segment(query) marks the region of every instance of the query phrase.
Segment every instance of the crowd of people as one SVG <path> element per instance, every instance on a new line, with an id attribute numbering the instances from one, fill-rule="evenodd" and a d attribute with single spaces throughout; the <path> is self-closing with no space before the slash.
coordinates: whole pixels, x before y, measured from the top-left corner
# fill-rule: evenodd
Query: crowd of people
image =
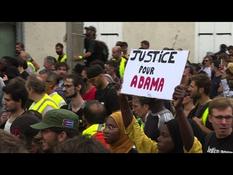
<path id="1" fill-rule="evenodd" d="M 90 26 L 85 28 L 84 53 L 73 57 L 78 61 L 71 71 L 67 63 L 68 57 L 63 50 L 63 44 L 59 43 L 55 44 L 55 50 L 58 56 L 57 58 L 50 56 L 45 57 L 42 68 L 26 51 L 23 43 L 16 43 L 16 57 L 3 56 L 0 60 L 0 107 L 1 111 L 0 118 L 0 153 L 233 153 L 233 69 L 233 46 L 220 45 L 220 52 L 207 54 L 203 59 L 202 63 L 198 64 L 187 61 L 180 84 L 174 90 L 172 101 L 132 95 L 121 94 L 121 87 L 123 82 L 125 69 L 129 55 L 127 42 L 119 41 L 112 49 L 111 55 L 105 43 L 96 39 L 96 27 Z M 138 49 L 150 49 L 149 41 L 142 40 Z M 174 48 L 163 48 L 168 51 Z"/>

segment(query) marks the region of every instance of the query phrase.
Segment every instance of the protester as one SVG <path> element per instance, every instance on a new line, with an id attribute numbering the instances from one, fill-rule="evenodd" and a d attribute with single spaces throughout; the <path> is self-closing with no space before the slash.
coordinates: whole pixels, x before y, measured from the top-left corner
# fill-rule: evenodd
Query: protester
<path id="1" fill-rule="evenodd" d="M 58 84 L 59 80 L 59 76 L 54 72 L 48 71 L 47 74 L 47 76 L 45 80 L 46 88 L 46 92 L 56 103 L 59 108 L 60 108 L 65 105 L 66 105 L 66 102 L 65 101 L 56 91 Z"/>
<path id="2" fill-rule="evenodd" d="M 4 98 L 4 102 L 5 110 L 9 112 L 10 112 L 10 114 L 4 126 L 4 130 L 10 133 L 10 128 L 13 122 L 16 118 L 21 116 L 25 111 L 26 110 L 25 108 L 26 102 L 28 98 L 28 93 L 24 85 L 24 80 L 21 78 L 14 78 L 16 79 L 12 79 L 4 88 L 3 86 Z"/>
<path id="3" fill-rule="evenodd" d="M 188 88 L 187 92 L 196 102 L 193 114 L 195 115 L 189 117 L 192 118 L 202 131 L 205 134 L 207 134 L 211 132 L 213 128 L 212 128 L 211 124 L 208 120 L 208 107 L 209 103 L 211 100 L 209 96 L 211 84 L 211 82 L 208 76 L 204 74 L 199 74 L 192 76 L 190 85 Z"/>
<path id="4" fill-rule="evenodd" d="M 133 143 L 129 138 L 125 132 L 125 129 L 123 121 L 121 112 L 119 111 L 113 113 L 107 118 L 106 125 L 106 126 L 104 130 L 104 136 L 106 141 L 110 146 L 111 149 L 113 153 L 137 153 L 136 149 L 134 147 Z"/>
<path id="5" fill-rule="evenodd" d="M 82 95 L 84 91 L 84 83 L 82 77 L 72 74 L 70 75 L 68 75 L 65 79 L 64 85 L 65 89 L 65 93 L 67 104 L 67 105 L 62 106 L 62 109 L 66 109 L 71 111 L 78 115 L 79 117 L 79 129 L 81 133 L 84 129 L 83 116 L 83 110 L 85 105 L 85 101 L 83 100 Z"/>
<path id="6" fill-rule="evenodd" d="M 224 97 L 220 97 L 212 100 L 209 105 L 209 120 L 213 126 L 214 132 L 213 132 L 208 135 L 207 134 L 204 152 L 207 153 L 233 153 L 233 134 L 232 130 L 233 116 L 233 108 L 232 104 L 231 99 L 229 99 Z"/>
<path id="7" fill-rule="evenodd" d="M 120 96 L 122 116 L 125 128 L 126 128 L 126 132 L 131 141 L 135 144 L 136 148 L 139 153 L 158 153 L 156 152 L 165 153 L 182 153 L 186 152 L 193 153 L 202 153 L 202 148 L 201 144 L 196 137 L 194 137 L 193 131 L 187 119 L 183 114 L 183 111 L 180 104 L 176 106 L 177 111 L 179 111 L 179 115 L 177 115 L 178 119 L 173 119 L 161 126 L 160 135 L 158 138 L 158 142 L 154 141 L 147 137 L 141 129 L 132 113 L 125 95 L 121 94 Z M 176 97 L 181 99 L 184 97 L 181 95 L 177 95 Z"/>
<path id="8" fill-rule="evenodd" d="M 145 40 L 144 40 L 140 42 L 141 46 L 140 49 L 149 49 L 150 45 L 149 41 Z"/>
<path id="9" fill-rule="evenodd" d="M 46 56 L 44 59 L 43 67 L 37 72 L 39 72 L 43 70 L 44 69 L 52 71 L 55 71 L 55 66 L 57 62 L 56 58 L 55 58 L 51 56 Z"/>
<path id="10" fill-rule="evenodd" d="M 28 152 L 23 143 L 18 139 L 12 135 L 5 131 L 1 129 L 0 130 L 0 153 L 28 153 Z"/>
<path id="11" fill-rule="evenodd" d="M 101 143 L 93 138 L 90 138 L 86 136 L 76 136 L 74 137 L 69 139 L 62 143 L 58 145 L 54 148 L 54 153 L 110 153 L 110 150 L 106 149 Z"/>
<path id="12" fill-rule="evenodd" d="M 53 148 L 58 144 L 63 142 L 69 138 L 76 137 L 79 133 L 78 129 L 79 121 L 79 116 L 78 116 L 74 113 L 68 110 L 62 109 L 55 109 L 47 112 L 41 122 L 30 126 L 33 128 L 41 131 L 42 141 L 42 147 L 44 152 L 53 152 Z"/>
<path id="13" fill-rule="evenodd" d="M 121 48 L 120 46 L 116 46 L 112 48 L 112 60 L 116 61 L 118 66 L 117 65 L 118 70 L 117 74 L 119 75 L 122 80 L 123 80 L 124 76 L 124 73 L 127 62 L 127 59 L 122 56 Z"/>
<path id="14" fill-rule="evenodd" d="M 10 133 L 14 135 L 20 139 L 24 142 L 27 149 L 30 153 L 37 153 L 41 151 L 37 148 L 35 143 L 32 142 L 34 142 L 34 138 L 39 132 L 39 130 L 34 129 L 29 126 L 33 124 L 39 123 L 42 116 L 37 116 L 38 115 L 42 115 L 38 113 L 37 115 L 34 113 L 36 112 L 28 111 L 27 111 L 19 117 L 14 120 L 10 128 Z"/>
<path id="15" fill-rule="evenodd" d="M 42 114 L 43 117 L 47 111 L 54 109 L 58 109 L 57 103 L 46 93 L 46 86 L 44 82 L 38 77 L 35 75 L 30 75 L 27 80 L 26 83 L 26 88 L 28 92 L 28 95 L 31 100 L 33 100 L 33 102 L 29 108 L 29 110 L 34 110 Z"/>
<path id="16" fill-rule="evenodd" d="M 73 71 L 73 73 L 78 75 L 82 77 L 85 85 L 83 86 L 86 86 L 82 89 L 84 89 L 84 94 L 83 92 L 82 97 L 85 101 L 94 100 L 96 95 L 96 87 L 88 80 L 87 75 L 87 67 L 83 64 L 81 64 L 77 63 L 74 68 Z"/>
<path id="17" fill-rule="evenodd" d="M 116 100 L 118 96 L 117 95 L 117 91 L 114 86 L 114 84 L 110 83 L 106 80 L 104 76 L 104 71 L 102 67 L 98 65 L 94 65 L 90 67 L 89 67 L 87 71 L 87 76 L 90 82 L 97 88 L 96 95 L 95 99 L 99 101 L 104 103 L 107 113 L 107 115 L 109 115 L 116 111 L 120 109 L 119 102 Z"/>
<path id="18" fill-rule="evenodd" d="M 84 135 L 95 138 L 95 139 L 103 144 L 103 146 L 109 149 L 109 146 L 104 139 L 103 130 L 105 126 L 105 122 L 107 117 L 105 108 L 103 104 L 96 100 L 94 100 L 86 102 L 84 110 L 84 121 L 86 128 L 82 133 Z"/>
<path id="19" fill-rule="evenodd" d="M 64 98 L 65 98 L 64 85 L 64 78 L 68 75 L 69 67 L 65 62 L 61 62 L 61 63 L 58 62 L 55 66 L 55 73 L 57 73 L 59 77 L 58 87 L 57 87 L 55 91 Z"/>
<path id="20" fill-rule="evenodd" d="M 17 56 L 22 59 L 26 60 L 28 64 L 28 67 L 32 67 L 32 70 L 33 68 L 35 72 L 40 69 L 40 67 L 38 63 L 26 52 L 25 51 L 25 47 L 23 43 L 19 42 L 17 42 L 16 45 L 16 56 Z M 29 74 L 31 73 L 30 71 Z"/>
<path id="21" fill-rule="evenodd" d="M 63 44 L 59 43 L 58 42 L 55 46 L 55 49 L 58 56 L 57 61 L 57 62 L 62 63 L 60 62 L 65 62 L 66 64 L 67 60 L 67 56 L 64 52 L 63 50 L 64 48 Z"/>

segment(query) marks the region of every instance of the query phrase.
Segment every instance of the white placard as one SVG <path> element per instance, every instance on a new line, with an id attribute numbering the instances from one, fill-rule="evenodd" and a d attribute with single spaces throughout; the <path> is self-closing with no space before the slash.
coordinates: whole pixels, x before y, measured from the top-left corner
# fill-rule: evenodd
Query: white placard
<path id="1" fill-rule="evenodd" d="M 133 49 L 131 52 L 125 69 L 123 82 L 122 86 L 121 93 L 140 96 L 151 97 L 155 98 L 171 100 L 173 92 L 175 87 L 180 84 L 185 65 L 190 51 L 185 50 L 181 51 L 175 50 L 151 50 L 137 49 Z"/>

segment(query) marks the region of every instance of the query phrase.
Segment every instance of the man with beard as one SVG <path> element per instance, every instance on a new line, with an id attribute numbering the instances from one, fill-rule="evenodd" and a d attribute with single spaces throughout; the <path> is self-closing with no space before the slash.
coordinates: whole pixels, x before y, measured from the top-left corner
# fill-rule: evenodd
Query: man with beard
<path id="1" fill-rule="evenodd" d="M 6 85 L 8 86 L 3 87 L 4 97 L 3 95 L 4 102 L 4 106 L 6 111 L 10 112 L 10 114 L 4 126 L 4 130 L 10 133 L 10 129 L 11 125 L 16 118 L 22 115 L 25 111 L 25 106 L 26 102 L 28 99 L 28 94 L 26 89 L 24 85 L 24 80 L 21 78 L 15 78 L 17 79 L 13 79 Z"/>
<path id="2" fill-rule="evenodd" d="M 93 26 L 83 28 L 86 30 L 85 34 L 84 43 L 84 47 L 85 53 L 82 53 L 84 54 L 78 56 L 74 56 L 75 59 L 81 61 L 79 60 L 83 60 L 87 67 L 88 65 L 88 68 L 91 64 L 92 63 L 96 61 L 101 62 L 104 64 L 107 61 L 109 53 L 108 47 L 105 42 L 98 40 L 96 40 L 96 33 L 97 31 L 95 27 Z"/>
<path id="3" fill-rule="evenodd" d="M 87 67 L 88 65 L 89 67 L 90 62 L 91 62 L 96 59 L 95 45 L 96 33 L 96 28 L 93 26 L 88 26 L 90 27 L 85 27 L 86 32 L 85 33 L 85 37 L 84 42 L 85 54 L 84 52 L 83 56 L 79 56 L 79 59 L 85 59 Z"/>
<path id="4" fill-rule="evenodd" d="M 81 133 L 84 128 L 84 126 L 82 118 L 83 114 L 83 110 L 85 102 L 82 97 L 82 95 L 84 91 L 84 82 L 82 78 L 80 76 L 72 74 L 73 75 L 69 75 L 65 78 L 64 82 L 65 98 L 66 96 L 67 105 L 63 105 L 62 109 L 66 109 L 71 111 L 78 115 L 80 118 L 79 125 L 79 129 Z"/>
<path id="5" fill-rule="evenodd" d="M 96 64 L 97 65 L 93 65 L 87 69 L 87 76 L 90 82 L 95 86 L 96 86 L 97 92 L 96 90 L 96 95 L 95 99 L 104 104 L 107 112 L 107 115 L 109 115 L 116 111 L 120 109 L 120 107 L 118 99 L 117 91 L 115 87 L 114 83 L 109 83 L 105 77 L 104 75 L 104 71 L 102 67 L 100 65 Z"/>
<path id="6" fill-rule="evenodd" d="M 68 110 L 64 109 L 54 109 L 47 112 L 41 122 L 31 125 L 32 129 L 36 129 L 41 131 L 42 141 L 42 148 L 44 152 L 53 152 L 53 148 L 63 142 L 70 138 L 72 138 L 78 135 L 79 134 L 78 127 L 79 116 Z"/>
<path id="7" fill-rule="evenodd" d="M 61 63 L 62 62 L 66 62 L 67 60 L 67 56 L 63 51 L 64 47 L 63 44 L 59 43 L 57 43 L 55 47 L 57 55 L 58 55 L 57 62 Z"/>
<path id="8" fill-rule="evenodd" d="M 59 63 L 59 61 L 55 66 L 55 73 L 57 73 L 59 77 L 58 87 L 56 88 L 56 92 L 64 98 L 65 98 L 64 85 L 64 80 L 67 75 L 68 75 L 69 65 L 68 67 L 67 63 L 63 62 Z"/>
<path id="9" fill-rule="evenodd" d="M 209 77 L 205 74 L 198 74 L 191 77 L 191 82 L 188 88 L 187 93 L 189 93 L 191 98 L 193 98 L 196 103 L 195 108 L 189 113 L 193 115 L 189 115 L 188 117 L 192 118 L 204 134 L 209 134 L 213 129 L 211 124 L 208 120 L 208 116 L 209 112 L 208 108 L 210 100 L 209 93 L 210 93 L 211 81 Z"/>

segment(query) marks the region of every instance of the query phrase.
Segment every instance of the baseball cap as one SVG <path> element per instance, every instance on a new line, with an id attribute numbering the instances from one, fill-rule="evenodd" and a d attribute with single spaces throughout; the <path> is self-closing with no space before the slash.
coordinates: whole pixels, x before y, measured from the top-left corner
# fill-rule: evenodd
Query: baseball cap
<path id="1" fill-rule="evenodd" d="M 96 32 L 96 28 L 93 26 L 88 26 L 90 27 L 85 27 L 86 30 L 90 30 Z"/>
<path id="2" fill-rule="evenodd" d="M 95 64 L 97 65 L 94 65 L 90 66 L 87 70 L 87 77 L 88 79 L 93 78 L 103 73 L 104 72 L 103 68 L 99 65 Z"/>
<path id="3" fill-rule="evenodd" d="M 40 130 L 46 129 L 54 127 L 63 128 L 74 129 L 78 129 L 79 123 L 79 116 L 74 113 L 71 111 L 64 109 L 53 109 L 55 110 L 51 110 L 45 113 L 44 117 L 40 123 L 35 124 L 31 125 L 32 128 Z"/>
<path id="4" fill-rule="evenodd" d="M 16 135 L 22 135 L 28 138 L 32 138 L 36 135 L 37 135 L 39 131 L 30 127 L 30 125 L 38 123 L 41 121 L 38 117 L 31 113 L 27 112 L 21 116 L 16 118 L 13 122 L 10 128 L 10 130 L 11 134 Z"/>

